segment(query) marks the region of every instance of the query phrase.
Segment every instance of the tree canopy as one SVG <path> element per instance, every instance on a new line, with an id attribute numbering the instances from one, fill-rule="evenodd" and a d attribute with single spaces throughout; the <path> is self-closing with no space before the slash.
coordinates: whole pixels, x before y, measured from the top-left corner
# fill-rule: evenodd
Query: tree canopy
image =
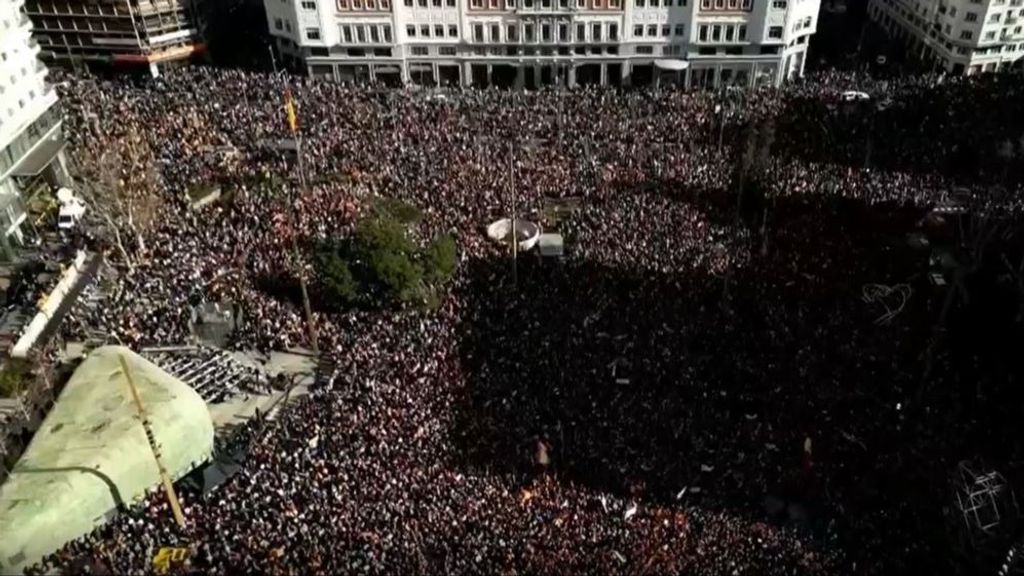
<path id="1" fill-rule="evenodd" d="M 328 309 L 355 307 L 372 308 L 421 306 L 436 301 L 437 293 L 454 274 L 457 264 L 457 252 L 454 240 L 449 235 L 440 235 L 421 248 L 414 239 L 413 231 L 420 218 L 420 211 L 414 207 L 391 199 L 378 203 L 359 220 L 351 236 L 321 242 L 314 249 L 314 262 L 319 282 L 321 304 Z"/>

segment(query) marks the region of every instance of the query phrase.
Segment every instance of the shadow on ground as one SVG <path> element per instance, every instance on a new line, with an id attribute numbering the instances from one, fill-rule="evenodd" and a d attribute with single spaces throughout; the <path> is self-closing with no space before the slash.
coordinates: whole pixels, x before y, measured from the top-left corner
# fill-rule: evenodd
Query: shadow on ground
<path id="1" fill-rule="evenodd" d="M 901 241 L 921 214 L 888 206 L 869 208 L 853 203 L 779 200 L 772 218 L 787 225 L 770 231 L 769 252 L 726 278 L 699 274 L 668 275 L 648 270 L 641 261 L 628 269 L 610 268 L 594 261 L 569 261 L 558 267 L 521 259 L 516 296 L 501 285 L 511 282 L 505 258 L 471 261 L 463 293 L 460 360 L 468 385 L 453 432 L 470 468 L 478 472 L 535 473 L 538 440 L 550 446 L 550 471 L 564 480 L 622 494 L 633 493 L 670 503 L 687 486 L 687 501 L 758 517 L 766 495 L 806 504 L 819 528 L 831 523 L 842 547 L 879 564 L 884 551 L 910 541 L 915 549 L 899 561 L 945 569 L 947 558 L 929 553 L 944 544 L 942 507 L 948 496 L 946 478 L 960 454 L 968 451 L 948 419 L 959 415 L 916 411 L 911 405 L 920 380 L 921 360 L 936 314 L 925 276 L 927 259 Z M 899 317 L 887 326 L 873 323 L 884 309 L 862 301 L 863 284 L 909 282 L 915 293 Z M 800 459 L 805 438 L 813 439 L 814 468 L 808 475 Z"/>

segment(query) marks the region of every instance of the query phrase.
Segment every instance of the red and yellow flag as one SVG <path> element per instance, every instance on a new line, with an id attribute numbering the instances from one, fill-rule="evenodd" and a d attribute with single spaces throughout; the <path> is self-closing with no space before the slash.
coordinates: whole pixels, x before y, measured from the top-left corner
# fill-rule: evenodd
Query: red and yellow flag
<path id="1" fill-rule="evenodd" d="M 294 102 L 290 89 L 286 89 L 285 94 L 285 109 L 288 125 L 293 135 L 297 132 L 298 127 L 297 118 Z"/>

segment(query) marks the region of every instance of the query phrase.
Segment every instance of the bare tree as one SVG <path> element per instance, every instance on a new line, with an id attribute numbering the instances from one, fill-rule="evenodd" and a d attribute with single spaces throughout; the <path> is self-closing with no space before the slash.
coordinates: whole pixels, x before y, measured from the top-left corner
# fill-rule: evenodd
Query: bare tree
<path id="1" fill-rule="evenodd" d="M 86 220 L 102 239 L 112 243 L 126 268 L 133 270 L 144 256 L 146 248 L 145 237 L 148 230 L 158 221 L 162 186 L 162 180 L 149 146 L 137 131 L 132 131 L 114 145 L 105 147 L 84 147 L 77 151 L 75 158 L 76 191 L 88 204 Z"/>

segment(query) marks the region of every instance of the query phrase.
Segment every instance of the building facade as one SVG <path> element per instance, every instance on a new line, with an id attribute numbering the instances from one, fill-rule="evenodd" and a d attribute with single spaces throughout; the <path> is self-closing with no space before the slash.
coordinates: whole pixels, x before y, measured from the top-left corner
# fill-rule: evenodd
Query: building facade
<path id="1" fill-rule="evenodd" d="M 53 87 L 46 83 L 47 69 L 38 59 L 39 47 L 31 37 L 31 23 L 21 10 L 21 0 L 0 2 L 0 126 L 0 259 L 12 257 L 14 247 L 22 241 L 22 226 L 25 220 L 25 197 L 43 184 L 61 185 L 67 182 L 67 173 L 63 153 L 62 120 L 56 106 L 58 98 Z"/>
<path id="2" fill-rule="evenodd" d="M 42 50 L 41 56 L 48 61 L 70 61 L 73 65 L 79 62 L 150 66 L 154 75 L 160 63 L 185 59 L 203 50 L 197 18 L 197 0 L 26 0 L 25 10 L 32 22 L 34 35 Z"/>
<path id="3" fill-rule="evenodd" d="M 957 74 L 973 74 L 1000 70 L 1024 64 L 1024 0 L 870 0 L 868 12 L 871 18 L 895 38 L 904 42 L 914 58 L 932 63 L 934 71 L 945 71 Z"/>
<path id="4" fill-rule="evenodd" d="M 692 87 L 747 86 L 780 83 L 803 72 L 810 35 L 815 31 L 820 0 L 264 0 L 270 29 L 280 52 L 315 76 L 350 82 L 378 82 L 390 84 L 462 85 L 534 88 L 554 84 L 646 85 L 655 82 L 678 82 Z"/>

